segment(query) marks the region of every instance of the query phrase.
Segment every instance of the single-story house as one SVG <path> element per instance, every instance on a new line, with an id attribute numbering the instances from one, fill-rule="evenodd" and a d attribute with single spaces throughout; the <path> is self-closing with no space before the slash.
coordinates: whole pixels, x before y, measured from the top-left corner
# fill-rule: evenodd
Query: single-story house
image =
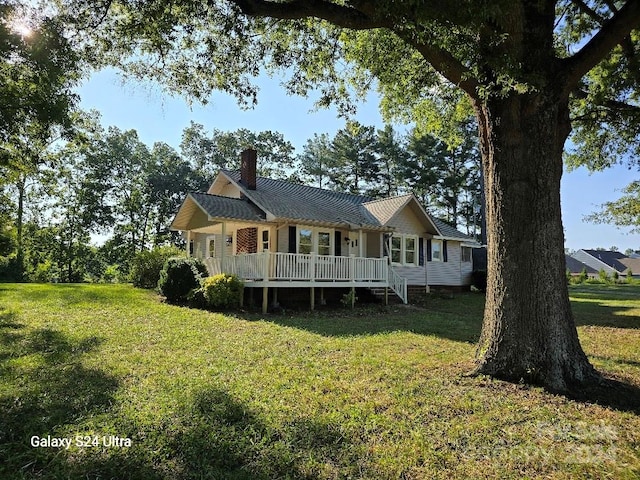
<path id="1" fill-rule="evenodd" d="M 434 287 L 470 288 L 472 267 L 472 249 L 479 246 L 472 238 L 428 214 L 415 196 L 410 194 L 391 198 L 379 199 L 344 193 L 256 176 L 257 155 L 254 149 L 242 152 L 240 171 L 221 170 L 206 193 L 190 193 L 181 206 L 171 226 L 173 230 L 182 231 L 187 241 L 187 253 L 203 259 L 211 275 L 222 272 L 236 274 L 244 280 L 246 289 L 262 288 L 263 311 L 267 308 L 269 292 L 273 302 L 277 302 L 278 290 L 284 288 L 310 288 L 311 309 L 318 293 L 322 303 L 325 289 L 363 287 L 393 292 L 406 303 L 409 288 L 424 291 Z"/>
<path id="2" fill-rule="evenodd" d="M 627 275 L 629 271 L 635 276 L 640 275 L 640 259 L 636 258 L 631 258 L 618 251 L 599 250 L 581 249 L 571 255 L 576 259 L 597 271 L 604 270 L 610 277 L 615 271 L 620 275 Z"/>
<path id="3" fill-rule="evenodd" d="M 586 264 L 570 256 L 565 254 L 566 268 L 570 275 L 577 276 L 581 275 L 584 270 L 588 276 L 586 277 L 592 278 L 598 276 L 598 271 Z"/>

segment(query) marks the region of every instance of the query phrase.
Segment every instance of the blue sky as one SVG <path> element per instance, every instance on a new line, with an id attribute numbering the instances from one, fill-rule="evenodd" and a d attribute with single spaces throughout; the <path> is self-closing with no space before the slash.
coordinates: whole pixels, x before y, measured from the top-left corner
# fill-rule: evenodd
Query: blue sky
<path id="1" fill-rule="evenodd" d="M 296 148 L 296 153 L 300 153 L 304 143 L 316 133 L 328 133 L 332 135 L 345 124 L 333 110 L 313 111 L 313 100 L 287 96 L 276 80 L 260 79 L 260 90 L 257 107 L 251 110 L 241 110 L 233 98 L 224 94 L 214 93 L 208 106 L 189 105 L 183 98 L 167 96 L 157 87 L 132 83 L 123 83 L 114 71 L 106 70 L 95 74 L 78 89 L 82 109 L 96 109 L 101 113 L 103 126 L 116 126 L 122 130 L 135 129 L 141 140 L 150 146 L 157 141 L 166 142 L 178 150 L 183 129 L 192 121 L 202 124 L 208 130 L 218 129 L 228 131 L 244 128 L 255 131 L 269 130 L 281 132 Z M 628 234 L 629 229 L 620 229 L 607 225 L 597 225 L 583 221 L 583 217 L 593 212 L 600 203 L 617 199 L 621 194 L 619 190 L 638 177 L 638 173 L 619 165 L 606 171 L 590 174 L 583 168 L 564 174 L 561 187 L 563 219 L 567 247 L 573 249 L 617 246 L 623 252 L 626 248 L 640 249 L 640 235 Z M 359 109 L 355 119 L 366 125 L 382 126 L 383 122 L 378 111 L 377 100 L 373 94 Z"/>

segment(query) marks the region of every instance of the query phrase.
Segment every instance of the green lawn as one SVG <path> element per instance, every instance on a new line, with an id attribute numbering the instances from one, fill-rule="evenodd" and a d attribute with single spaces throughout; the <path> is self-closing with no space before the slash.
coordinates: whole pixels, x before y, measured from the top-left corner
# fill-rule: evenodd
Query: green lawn
<path id="1" fill-rule="evenodd" d="M 476 294 L 429 300 L 427 308 L 396 306 L 297 315 L 226 316 L 163 304 L 155 294 L 125 286 L 0 284 L 0 478 L 133 478 L 138 479 L 229 478 L 262 479 L 282 478 L 461 479 L 553 478 L 636 479 L 640 477 L 640 410 L 609 407 L 550 394 L 536 388 L 463 375 L 470 370 L 481 322 L 483 298 Z M 581 341 L 595 367 L 640 393 L 640 287 L 581 286 L 571 290 Z M 32 436 L 72 440 L 72 447 L 31 447 Z M 105 446 L 110 435 L 131 441 L 131 446 Z M 95 439 L 99 446 L 77 447 L 74 442 Z"/>

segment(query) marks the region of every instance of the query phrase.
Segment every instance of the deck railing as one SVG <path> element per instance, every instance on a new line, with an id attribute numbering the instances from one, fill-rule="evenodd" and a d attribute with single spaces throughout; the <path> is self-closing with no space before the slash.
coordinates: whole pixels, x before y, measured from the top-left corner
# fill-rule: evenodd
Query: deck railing
<path id="1" fill-rule="evenodd" d="M 328 256 L 313 254 L 301 254 L 265 252 L 261 253 L 227 256 L 222 260 L 218 258 L 207 258 L 205 262 L 210 274 L 214 275 L 223 272 L 237 275 L 244 280 L 297 281 L 387 282 L 388 270 L 388 262 L 386 258 L 372 258 L 337 256 Z"/>
<path id="2" fill-rule="evenodd" d="M 408 302 L 407 279 L 399 275 L 393 268 L 389 267 L 388 276 L 389 286 L 398 296 L 405 304 Z"/>

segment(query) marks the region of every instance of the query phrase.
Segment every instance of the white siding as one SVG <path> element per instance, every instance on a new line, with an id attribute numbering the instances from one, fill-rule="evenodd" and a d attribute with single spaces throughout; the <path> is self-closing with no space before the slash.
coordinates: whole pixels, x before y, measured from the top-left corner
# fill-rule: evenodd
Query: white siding
<path id="1" fill-rule="evenodd" d="M 426 272 L 423 266 L 414 267 L 406 266 L 393 265 L 393 269 L 401 276 L 407 279 L 407 285 L 417 285 L 422 286 L 426 285 Z"/>
<path id="2" fill-rule="evenodd" d="M 207 240 L 208 234 L 200 233 L 192 233 L 191 238 L 194 243 L 193 256 L 202 259 L 206 257 Z"/>
<path id="3" fill-rule="evenodd" d="M 289 230 L 288 226 L 284 226 L 277 229 L 277 252 L 288 253 L 289 245 Z"/>
<path id="4" fill-rule="evenodd" d="M 395 228 L 398 233 L 412 234 L 422 236 L 426 229 L 417 214 L 410 208 L 405 208 L 401 211 L 389 221 L 388 225 Z"/>
<path id="5" fill-rule="evenodd" d="M 222 196 L 234 198 L 239 198 L 241 197 L 239 189 L 233 184 L 229 183 L 223 187 L 217 195 Z"/>
<path id="6" fill-rule="evenodd" d="M 366 236 L 366 253 L 368 257 L 377 258 L 381 258 L 382 256 L 380 249 L 381 249 L 381 233 L 368 232 Z"/>
<path id="7" fill-rule="evenodd" d="M 472 262 L 461 262 L 461 243 L 455 241 L 447 240 L 447 262 L 437 261 L 427 262 L 427 281 L 429 285 L 457 286 L 464 285 L 469 285 L 471 282 Z"/>

